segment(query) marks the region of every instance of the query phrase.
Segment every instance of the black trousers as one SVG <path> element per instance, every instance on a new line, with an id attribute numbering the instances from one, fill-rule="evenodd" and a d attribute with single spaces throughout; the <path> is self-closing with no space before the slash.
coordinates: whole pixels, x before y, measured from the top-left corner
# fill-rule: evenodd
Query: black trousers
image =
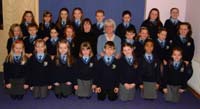
<path id="1" fill-rule="evenodd" d="M 114 93 L 114 89 L 110 89 L 104 90 L 106 89 L 101 89 L 101 91 L 98 95 L 98 100 L 101 100 L 102 101 L 106 99 L 106 96 L 108 96 L 108 99 L 111 101 L 113 101 L 117 99 L 117 95 L 118 94 Z"/>

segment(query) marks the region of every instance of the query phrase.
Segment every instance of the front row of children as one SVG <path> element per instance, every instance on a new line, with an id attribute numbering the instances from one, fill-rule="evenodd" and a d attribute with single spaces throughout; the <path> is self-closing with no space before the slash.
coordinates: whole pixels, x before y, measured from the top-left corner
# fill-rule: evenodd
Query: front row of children
<path id="1" fill-rule="evenodd" d="M 134 49 L 132 45 L 127 43 L 123 44 L 122 49 L 123 56 L 118 60 L 114 58 L 115 48 L 114 42 L 110 41 L 106 42 L 104 49 L 105 55 L 100 60 L 96 60 L 93 55 L 92 48 L 88 42 L 83 42 L 80 47 L 79 58 L 75 60 L 70 53 L 70 46 L 67 40 L 60 40 L 57 45 L 57 52 L 53 62 L 51 58 L 47 53 L 45 41 L 41 39 L 36 39 L 34 46 L 34 54 L 28 59 L 25 54 L 23 41 L 17 39 L 13 44 L 11 50 L 4 64 L 4 73 L 5 87 L 12 99 L 21 100 L 28 89 L 30 89 L 34 98 L 38 99 L 47 97 L 49 89 L 53 89 L 57 98 L 65 98 L 72 94 L 75 89 L 75 94 L 81 99 L 85 98 L 89 100 L 93 92 L 97 93 L 98 97 L 98 100 L 105 100 L 107 96 L 109 100 L 113 101 L 118 98 L 123 101 L 129 101 L 133 99 L 135 94 L 136 86 L 139 86 L 144 99 L 157 99 L 157 89 L 162 85 L 164 94 L 166 101 L 175 102 L 179 101 L 180 94 L 184 92 L 186 87 L 185 74 L 186 76 L 186 66 L 182 59 L 182 51 L 179 47 L 172 50 L 171 60 L 167 61 L 162 65 L 158 58 L 153 53 L 154 47 L 154 43 L 151 39 L 147 39 L 144 44 L 145 54 L 139 59 L 137 59 L 134 53 Z M 161 83 L 161 76 L 163 79 Z M 163 75 L 160 73 L 163 72 Z"/>

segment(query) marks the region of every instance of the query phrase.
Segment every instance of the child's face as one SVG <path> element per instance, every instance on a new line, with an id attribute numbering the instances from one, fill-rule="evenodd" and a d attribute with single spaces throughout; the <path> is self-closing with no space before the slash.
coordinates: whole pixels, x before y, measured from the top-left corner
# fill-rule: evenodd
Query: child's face
<path id="1" fill-rule="evenodd" d="M 173 19 L 177 19 L 179 15 L 179 11 L 177 9 L 173 9 L 170 14 Z"/>
<path id="2" fill-rule="evenodd" d="M 29 26 L 28 31 L 31 36 L 35 36 L 36 35 L 38 31 L 36 27 L 30 27 Z"/>
<path id="3" fill-rule="evenodd" d="M 75 10 L 74 13 L 74 18 L 77 19 L 81 19 L 82 15 L 81 11 L 79 10 Z"/>
<path id="4" fill-rule="evenodd" d="M 16 54 L 20 55 L 23 51 L 23 45 L 19 43 L 17 45 L 16 43 L 13 49 L 13 52 Z"/>
<path id="5" fill-rule="evenodd" d="M 15 37 L 16 36 L 20 36 L 21 32 L 21 31 L 20 27 L 15 27 L 13 31 Z"/>
<path id="6" fill-rule="evenodd" d="M 63 55 L 67 53 L 68 52 L 68 48 L 67 44 L 63 43 L 60 43 L 59 46 L 58 51 L 59 49 L 59 53 Z"/>
<path id="7" fill-rule="evenodd" d="M 25 18 L 24 16 L 25 21 L 30 23 L 31 22 L 32 22 L 33 17 L 31 13 L 26 13 Z"/>
<path id="8" fill-rule="evenodd" d="M 82 51 L 82 55 L 85 56 L 89 56 L 91 52 L 91 49 L 83 48 Z"/>
<path id="9" fill-rule="evenodd" d="M 96 14 L 96 18 L 97 22 L 103 22 L 103 21 L 105 17 L 103 13 L 99 12 L 97 13 Z"/>
<path id="10" fill-rule="evenodd" d="M 135 37 L 135 33 L 131 32 L 126 32 L 126 35 L 125 35 L 127 39 L 133 39 Z"/>
<path id="11" fill-rule="evenodd" d="M 67 28 L 66 31 L 65 35 L 66 33 L 66 37 L 72 37 L 74 33 L 72 29 L 71 28 Z"/>
<path id="12" fill-rule="evenodd" d="M 39 53 L 44 53 L 46 48 L 45 44 L 43 43 L 36 43 L 35 48 L 36 52 Z"/>
<path id="13" fill-rule="evenodd" d="M 180 25 L 179 31 L 180 35 L 186 37 L 189 31 L 188 26 L 186 25 Z"/>
<path id="14" fill-rule="evenodd" d="M 84 32 L 90 32 L 91 28 L 91 24 L 89 22 L 85 22 L 83 26 L 84 30 Z"/>
<path id="15" fill-rule="evenodd" d="M 54 29 L 53 28 L 50 32 L 50 36 L 53 38 L 57 37 L 58 36 L 58 32 Z"/>
<path id="16" fill-rule="evenodd" d="M 160 31 L 162 32 L 158 33 L 158 38 L 161 40 L 165 40 L 167 36 L 167 32 L 165 31 Z"/>
<path id="17" fill-rule="evenodd" d="M 154 46 L 153 48 L 153 43 L 151 42 L 147 42 L 144 47 L 146 53 L 152 54 L 151 53 L 153 52 Z"/>
<path id="18" fill-rule="evenodd" d="M 133 50 L 134 49 L 128 46 L 124 46 L 126 47 L 123 47 L 123 54 L 126 56 L 132 56 Z"/>
<path id="19" fill-rule="evenodd" d="M 147 39 L 149 35 L 148 36 L 148 31 L 146 30 L 141 30 L 141 33 L 140 31 L 139 35 L 142 40 L 146 40 Z"/>
<path id="20" fill-rule="evenodd" d="M 114 30 L 114 26 L 111 24 L 107 24 L 105 27 L 105 33 L 110 34 L 112 34 Z"/>
<path id="21" fill-rule="evenodd" d="M 180 61 L 182 57 L 182 55 L 180 51 L 176 50 L 174 50 L 172 54 L 172 57 L 174 61 Z"/>
<path id="22" fill-rule="evenodd" d="M 131 19 L 131 16 L 129 14 L 125 14 L 123 17 L 123 21 L 126 23 L 129 23 Z"/>
<path id="23" fill-rule="evenodd" d="M 67 11 L 64 10 L 60 12 L 60 16 L 62 20 L 66 20 L 68 16 L 68 15 Z"/>
<path id="24" fill-rule="evenodd" d="M 156 20 L 158 17 L 158 12 L 154 10 L 150 13 L 150 19 L 152 20 Z"/>
<path id="25" fill-rule="evenodd" d="M 52 17 L 50 15 L 46 15 L 44 18 L 44 20 L 47 24 L 48 23 L 50 22 Z"/>
<path id="26" fill-rule="evenodd" d="M 112 56 L 114 54 L 115 50 L 113 47 L 105 47 L 104 49 L 105 55 L 110 56 Z"/>

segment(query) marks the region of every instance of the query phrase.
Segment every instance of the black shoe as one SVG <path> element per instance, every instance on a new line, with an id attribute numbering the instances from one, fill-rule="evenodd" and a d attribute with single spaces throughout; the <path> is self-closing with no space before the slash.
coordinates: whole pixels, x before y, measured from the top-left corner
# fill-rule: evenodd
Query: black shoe
<path id="1" fill-rule="evenodd" d="M 10 96 L 12 100 L 16 100 L 17 98 L 17 96 L 15 95 L 10 95 Z"/>
<path id="2" fill-rule="evenodd" d="M 56 98 L 61 99 L 62 97 L 62 95 L 60 94 L 55 94 Z"/>
<path id="3" fill-rule="evenodd" d="M 18 100 L 22 100 L 24 95 L 17 95 L 16 98 Z"/>

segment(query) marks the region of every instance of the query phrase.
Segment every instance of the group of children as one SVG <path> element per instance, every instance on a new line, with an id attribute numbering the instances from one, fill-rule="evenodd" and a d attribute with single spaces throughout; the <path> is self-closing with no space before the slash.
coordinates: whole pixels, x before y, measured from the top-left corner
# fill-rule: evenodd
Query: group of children
<path id="1" fill-rule="evenodd" d="M 123 22 L 117 26 L 116 33 L 121 39 L 122 45 L 120 58 L 115 58 L 116 46 L 112 41 L 107 41 L 103 48 L 104 56 L 100 57 L 99 59 L 96 57 L 97 41 L 99 35 L 103 34 L 104 22 L 104 10 L 97 10 L 96 15 L 97 23 L 92 25 L 92 23 L 89 18 L 83 19 L 83 12 L 81 8 L 74 8 L 73 13 L 72 21 L 70 21 L 68 8 L 62 8 L 59 12 L 59 16 L 55 25 L 52 21 L 52 16 L 51 12 L 45 12 L 43 16 L 43 20 L 38 27 L 34 20 L 34 17 L 31 11 L 26 11 L 23 16 L 21 25 L 17 24 L 12 24 L 9 33 L 10 37 L 7 43 L 8 56 L 6 58 L 4 65 L 4 75 L 5 87 L 12 99 L 16 99 L 21 100 L 28 89 L 30 89 L 34 98 L 38 99 L 48 97 L 48 90 L 53 90 L 57 99 L 66 98 L 73 94 L 77 95 L 79 99 L 90 99 L 93 92 L 98 94 L 98 100 L 105 100 L 107 96 L 109 100 L 113 101 L 118 98 L 123 101 L 129 101 L 134 99 L 136 89 L 140 89 L 141 94 L 144 99 L 157 99 L 157 90 L 164 92 L 165 100 L 171 102 L 178 102 L 181 93 L 185 91 L 187 80 L 192 76 L 192 67 L 191 63 L 194 53 L 194 43 L 191 36 L 192 34 L 191 25 L 186 22 L 179 22 L 178 17 L 179 9 L 173 8 L 170 10 L 171 16 L 166 22 L 164 28 L 159 18 L 159 10 L 155 8 L 152 9 L 149 14 L 149 18 L 143 22 L 138 34 L 135 28 L 130 22 L 132 16 L 129 10 L 122 12 Z"/>

